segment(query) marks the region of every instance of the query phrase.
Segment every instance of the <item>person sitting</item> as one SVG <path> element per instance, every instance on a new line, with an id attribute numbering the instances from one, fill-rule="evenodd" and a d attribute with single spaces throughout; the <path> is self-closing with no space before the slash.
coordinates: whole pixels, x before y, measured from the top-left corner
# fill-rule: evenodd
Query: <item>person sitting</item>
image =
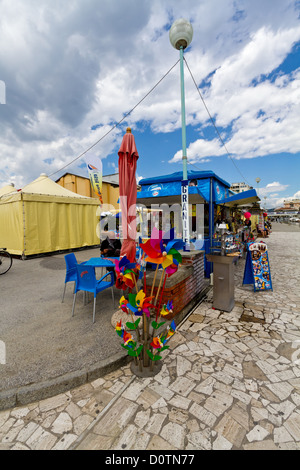
<path id="1" fill-rule="evenodd" d="M 105 257 L 106 258 L 115 257 L 119 257 L 120 256 L 121 248 L 121 242 L 120 240 L 116 238 L 115 233 L 112 231 L 108 231 L 110 232 L 106 232 L 106 237 L 102 242 L 100 248 L 101 256 Z M 116 280 L 116 275 L 115 268 L 113 267 L 108 267 L 106 271 L 113 272 L 114 278 L 115 282 Z"/>
<path id="2" fill-rule="evenodd" d="M 106 237 L 102 242 L 100 248 L 101 256 L 103 256 L 107 258 L 112 257 L 118 257 L 120 256 L 121 248 L 121 244 L 120 240 L 116 238 L 114 231 L 110 231 L 106 233 Z"/>
<path id="3" fill-rule="evenodd" d="M 263 238 L 267 238 L 267 233 L 264 228 L 262 231 L 259 227 L 259 224 L 257 224 L 257 235 Z"/>
<path id="4" fill-rule="evenodd" d="M 268 225 L 267 225 L 265 221 L 264 229 L 265 237 L 268 238 L 269 236 L 269 231 L 270 233 Z"/>

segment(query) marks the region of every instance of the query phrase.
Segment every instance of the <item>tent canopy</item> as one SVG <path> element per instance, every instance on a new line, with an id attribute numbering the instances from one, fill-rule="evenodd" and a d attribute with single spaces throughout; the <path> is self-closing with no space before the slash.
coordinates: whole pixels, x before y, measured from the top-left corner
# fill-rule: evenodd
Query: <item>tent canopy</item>
<path id="1" fill-rule="evenodd" d="M 52 196 L 57 196 L 89 199 L 85 196 L 83 196 L 67 189 L 56 183 L 52 180 L 45 174 L 42 173 L 39 177 L 32 182 L 26 185 L 21 189 L 22 193 L 33 194 L 40 194 Z"/>
<path id="2" fill-rule="evenodd" d="M 93 246 L 99 244 L 98 228 L 99 216 L 99 200 L 79 195 L 60 186 L 45 175 L 42 175 L 19 191 L 11 192 L 0 197 L 0 246 L 6 246 L 9 252 L 13 254 L 26 256 L 78 248 L 85 246 Z"/>
<path id="3" fill-rule="evenodd" d="M 7 194 L 14 192 L 15 192 L 15 189 L 13 184 L 11 184 L 13 183 L 9 184 L 1 188 L 0 189 L 0 197 Z"/>

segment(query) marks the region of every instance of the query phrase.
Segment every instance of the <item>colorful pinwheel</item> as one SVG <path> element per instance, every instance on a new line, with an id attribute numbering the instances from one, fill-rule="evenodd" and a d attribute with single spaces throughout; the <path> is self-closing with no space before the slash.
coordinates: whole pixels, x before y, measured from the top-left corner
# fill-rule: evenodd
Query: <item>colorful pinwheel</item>
<path id="1" fill-rule="evenodd" d="M 174 320 L 173 320 L 171 324 L 167 329 L 167 333 L 162 334 L 158 337 L 154 337 L 150 345 L 151 346 L 155 349 L 160 349 L 164 347 L 166 343 L 170 338 L 175 333 L 176 327 Z"/>
<path id="2" fill-rule="evenodd" d="M 144 313 L 149 317 L 150 317 L 150 313 L 149 309 L 151 308 L 155 308 L 151 301 L 154 297 L 146 297 L 145 293 L 141 289 L 136 295 L 132 294 L 129 294 L 128 297 L 129 301 L 126 303 L 126 307 L 132 311 L 136 316 L 140 316 Z"/>
<path id="3" fill-rule="evenodd" d="M 133 348 L 135 345 L 135 343 L 133 339 L 131 334 L 127 332 L 122 324 L 122 320 L 121 320 L 116 324 L 116 328 L 115 328 L 118 335 L 122 338 L 123 338 L 124 344 L 124 346 L 126 346 L 130 348 Z"/>
<path id="4" fill-rule="evenodd" d="M 118 323 L 117 321 L 116 327 L 117 328 L 115 328 L 118 335 L 123 338 L 124 332 L 125 330 L 123 324 L 122 326 L 122 321 L 121 319 Z"/>
<path id="5" fill-rule="evenodd" d="M 129 346 L 127 347 L 133 348 L 134 346 L 134 342 L 131 334 L 129 333 L 125 330 L 124 333 L 123 337 L 124 345 L 125 346 Z"/>
<path id="6" fill-rule="evenodd" d="M 170 276 L 175 273 L 178 269 L 178 268 L 182 261 L 182 257 L 178 250 L 179 248 L 180 250 L 183 246 L 183 242 L 181 240 L 177 241 L 175 240 L 171 240 L 173 241 L 168 242 L 166 246 L 165 245 L 164 250 L 162 253 L 164 260 L 162 264 L 162 268 L 166 268 L 166 272 L 168 276 Z"/>
<path id="7" fill-rule="evenodd" d="M 176 325 L 174 321 L 175 320 L 173 320 L 169 327 L 167 329 L 166 341 L 172 336 L 174 335 L 176 329 Z"/>
<path id="8" fill-rule="evenodd" d="M 165 316 L 173 312 L 173 301 L 171 300 L 172 301 L 168 301 L 167 304 L 164 304 L 160 312 L 160 316 Z"/>
<path id="9" fill-rule="evenodd" d="M 136 268 L 136 264 L 130 262 L 126 256 L 124 256 L 119 260 L 115 260 L 116 271 L 117 277 L 116 283 L 116 287 L 123 290 L 129 289 L 133 289 L 136 284 L 136 274 L 133 270 Z"/>
<path id="10" fill-rule="evenodd" d="M 150 347 L 151 346 L 155 349 L 159 349 L 163 347 L 163 343 L 161 341 L 160 337 L 154 337 L 152 342 L 150 343 Z"/>
<path id="11" fill-rule="evenodd" d="M 151 236 L 151 238 L 144 243 L 140 244 L 140 246 L 147 256 L 144 261 L 154 264 L 162 265 L 163 268 L 169 276 L 176 272 L 180 263 L 182 262 L 182 258 L 178 250 L 179 249 L 183 248 L 183 244 L 182 240 L 173 240 L 167 241 L 167 239 L 163 237 L 163 232 L 156 229 L 153 229 Z"/>
<path id="12" fill-rule="evenodd" d="M 123 295 L 120 299 L 119 303 L 121 310 L 128 314 L 129 313 L 127 305 L 128 305 L 128 299 L 127 301 Z"/>
<path id="13" fill-rule="evenodd" d="M 136 297 L 136 302 L 138 306 L 139 312 L 140 310 L 143 311 L 141 312 L 146 314 L 149 319 L 150 315 L 150 310 L 148 309 L 155 308 L 153 304 L 151 302 L 154 297 L 152 296 L 146 297 L 145 292 L 144 294 L 143 290 L 140 290 Z"/>

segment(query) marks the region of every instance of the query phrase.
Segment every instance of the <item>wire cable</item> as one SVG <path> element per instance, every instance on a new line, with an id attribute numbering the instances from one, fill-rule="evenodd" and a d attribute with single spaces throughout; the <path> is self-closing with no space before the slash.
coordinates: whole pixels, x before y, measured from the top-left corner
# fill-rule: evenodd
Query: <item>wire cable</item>
<path id="1" fill-rule="evenodd" d="M 49 177 L 63 170 L 74 163 L 76 161 L 83 157 L 83 156 L 93 148 L 124 121 L 155 89 L 164 79 L 169 73 L 173 70 L 180 60 L 179 58 L 177 61 L 163 76 L 146 94 L 130 111 L 126 113 L 120 121 L 119 121 L 107 131 L 104 135 L 88 148 L 78 156 L 75 158 L 70 162 L 54 172 L 49 175 Z"/>
<path id="2" fill-rule="evenodd" d="M 231 156 L 228 150 L 224 141 L 221 136 L 219 131 L 215 123 L 207 106 L 203 97 L 195 80 L 188 64 L 185 58 L 184 56 L 184 58 L 185 62 L 192 79 L 195 85 L 199 95 L 202 101 L 211 121 L 218 135 L 221 142 L 225 149 L 228 156 L 231 160 L 237 170 L 248 185 L 251 186 L 241 172 Z"/>

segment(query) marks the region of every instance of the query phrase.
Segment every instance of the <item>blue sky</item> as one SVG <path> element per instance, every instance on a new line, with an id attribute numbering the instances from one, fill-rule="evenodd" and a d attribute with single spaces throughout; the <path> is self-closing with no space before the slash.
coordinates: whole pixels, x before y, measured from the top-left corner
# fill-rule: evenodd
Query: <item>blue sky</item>
<path id="1" fill-rule="evenodd" d="M 11 181 L 19 188 L 45 173 L 55 180 L 66 171 L 87 174 L 84 158 L 76 158 L 99 140 L 89 152 L 102 158 L 104 175 L 118 172 L 118 150 L 127 125 L 132 128 L 139 154 L 137 179 L 181 171 L 181 120 L 179 64 L 172 68 L 180 57 L 169 41 L 169 30 L 174 20 L 183 17 L 191 21 L 194 32 L 192 43 L 185 53 L 186 62 L 226 147 L 221 142 L 200 97 L 187 67 L 185 69 L 186 122 L 188 170 L 211 170 L 230 183 L 245 182 L 257 188 L 256 178 L 260 177 L 259 192 L 265 207 L 281 206 L 284 199 L 300 197 L 300 3 L 293 0 L 189 0 L 180 3 L 169 0 L 100 0 L 76 0 L 66 3 L 45 1 L 0 0 L 0 165 L 0 188 Z M 170 72 L 118 127 L 113 127 L 140 102 L 171 68 Z"/>

